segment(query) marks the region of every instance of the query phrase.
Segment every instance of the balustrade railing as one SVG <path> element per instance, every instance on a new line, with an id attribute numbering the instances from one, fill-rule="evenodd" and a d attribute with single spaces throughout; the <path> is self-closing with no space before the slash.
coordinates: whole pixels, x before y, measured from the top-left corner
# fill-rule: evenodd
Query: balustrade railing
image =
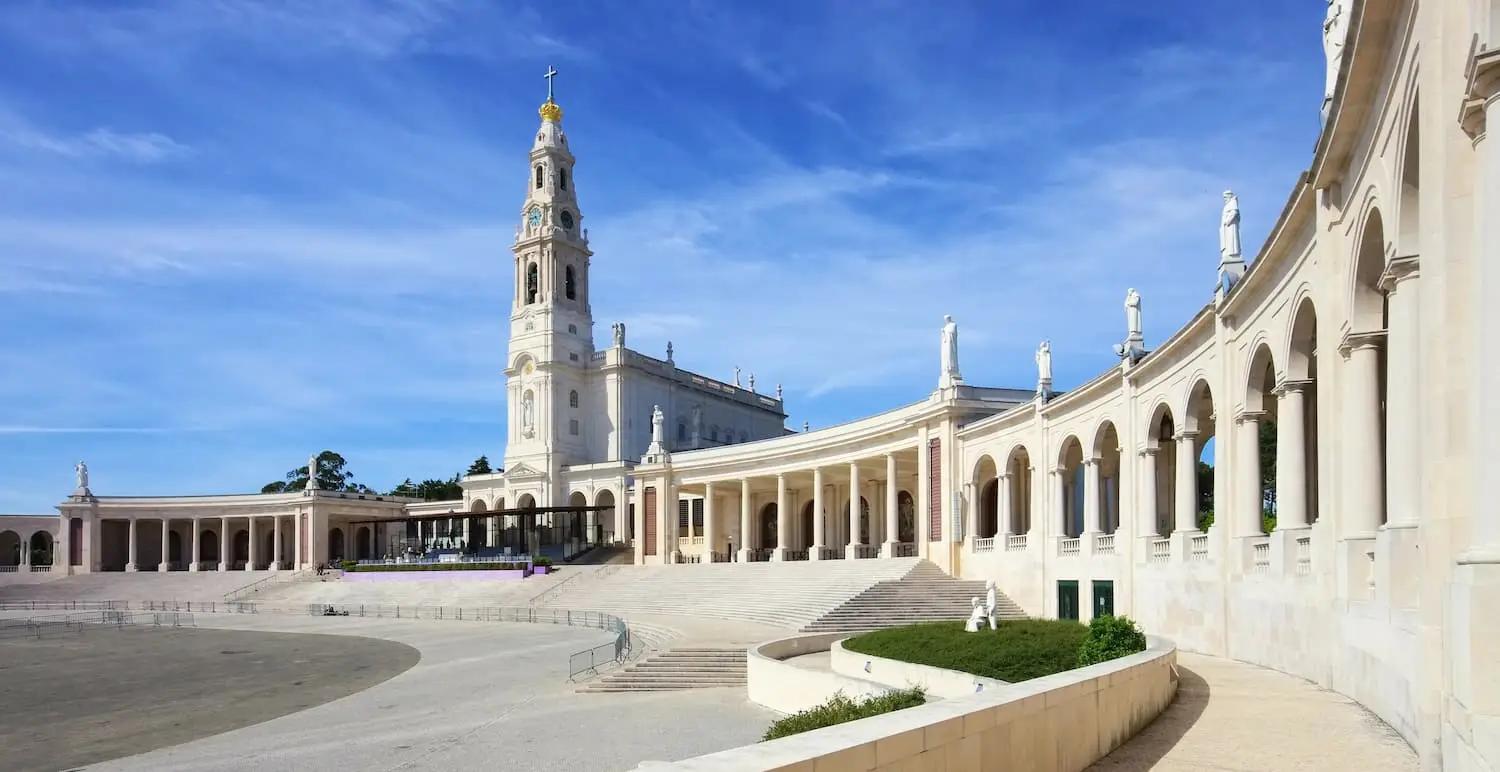
<path id="1" fill-rule="evenodd" d="M 1311 539 L 1308 535 L 1296 538 L 1296 573 L 1299 575 L 1311 575 Z"/>
<path id="2" fill-rule="evenodd" d="M 49 572 L 52 570 L 52 566 L 50 565 L 30 565 L 30 572 Z"/>
<path id="3" fill-rule="evenodd" d="M 692 546 L 700 546 L 704 544 L 704 536 L 692 536 L 687 539 L 687 543 Z"/>
<path id="4" fill-rule="evenodd" d="M 1208 534 L 1193 534 L 1189 540 L 1189 555 L 1191 560 L 1195 562 L 1208 561 Z"/>
<path id="5" fill-rule="evenodd" d="M 864 559 L 875 558 L 879 556 L 879 549 L 878 545 L 858 544 L 855 549 L 855 555 L 857 559 Z"/>
<path id="6" fill-rule="evenodd" d="M 1027 545 L 1028 539 L 1027 534 L 1017 534 L 1007 536 L 1006 541 L 1006 551 L 1023 551 L 1027 549 Z"/>
<path id="7" fill-rule="evenodd" d="M 1253 573 L 1268 573 L 1270 568 L 1270 543 L 1266 540 L 1251 543 L 1251 548 L 1252 562 L 1251 569 Z"/>
<path id="8" fill-rule="evenodd" d="M 1064 538 L 1059 541 L 1059 556 L 1075 556 L 1079 555 L 1081 551 L 1080 544 L 1080 538 Z"/>
<path id="9" fill-rule="evenodd" d="M 1115 554 L 1115 534 L 1097 534 L 1095 537 L 1095 550 L 1096 554 Z"/>
<path id="10" fill-rule="evenodd" d="M 994 549 L 995 538 L 991 537 L 985 538 L 975 538 L 973 549 L 975 553 L 983 553 L 992 552 Z"/>
<path id="11" fill-rule="evenodd" d="M 1153 564 L 1164 564 L 1169 562 L 1170 558 L 1170 539 L 1163 539 L 1159 538 L 1152 540 L 1150 545 L 1151 549 L 1149 557 L 1149 562 Z"/>
<path id="12" fill-rule="evenodd" d="M 785 561 L 805 561 L 809 559 L 809 550 L 787 550 L 784 557 Z"/>
<path id="13" fill-rule="evenodd" d="M 917 553 L 917 544 L 908 542 L 901 542 L 895 544 L 894 553 L 894 557 L 914 557 Z"/>
<path id="14" fill-rule="evenodd" d="M 14 573 L 19 572 L 19 566 L 13 565 L 5 565 L 0 567 L 0 573 Z"/>
<path id="15" fill-rule="evenodd" d="M 771 549 L 752 549 L 747 551 L 748 562 L 766 562 L 770 560 L 771 554 Z"/>
<path id="16" fill-rule="evenodd" d="M 826 547 L 817 548 L 819 560 L 832 560 L 841 559 L 843 556 L 842 549 L 835 547 Z"/>

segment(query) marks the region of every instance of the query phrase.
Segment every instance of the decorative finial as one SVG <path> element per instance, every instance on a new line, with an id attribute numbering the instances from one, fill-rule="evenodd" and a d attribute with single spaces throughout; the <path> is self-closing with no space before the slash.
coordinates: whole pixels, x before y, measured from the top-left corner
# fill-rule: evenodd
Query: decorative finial
<path id="1" fill-rule="evenodd" d="M 560 122 L 562 115 L 562 108 L 554 102 L 553 80 L 559 72 L 550 66 L 544 76 L 548 84 L 547 99 L 539 109 L 539 114 L 543 120 L 554 122 Z"/>

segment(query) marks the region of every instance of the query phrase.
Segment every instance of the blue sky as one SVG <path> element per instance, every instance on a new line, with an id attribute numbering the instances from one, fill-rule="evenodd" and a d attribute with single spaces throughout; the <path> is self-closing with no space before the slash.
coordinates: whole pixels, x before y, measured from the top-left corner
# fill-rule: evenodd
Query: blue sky
<path id="1" fill-rule="evenodd" d="M 1247 252 L 1260 243 L 1313 150 L 1321 89 L 1320 4 L 1288 1 L 1107 3 L 1051 0 L 954 2 L 414 2 L 204 0 L 46 3 L 17 0 L 0 14 L 0 450 L 0 512 L 48 512 L 72 488 L 72 462 L 87 459 L 97 494 L 178 494 L 256 490 L 318 449 L 340 450 L 359 479 L 377 488 L 458 471 L 477 455 L 503 452 L 503 364 L 511 275 L 508 245 L 519 214 L 546 66 L 556 65 L 581 206 L 593 239 L 596 340 L 623 318 L 635 348 L 656 353 L 673 339 L 680 364 L 725 379 L 738 364 L 767 391 L 783 382 L 792 427 L 826 425 L 922 398 L 936 382 L 940 316 L 959 319 L 963 374 L 975 384 L 1031 387 L 1035 342 L 1052 338 L 1058 387 L 1068 389 L 1112 364 L 1127 286 L 1142 292 L 1148 345 L 1168 336 L 1211 296 L 1221 190 L 1240 192 Z"/>

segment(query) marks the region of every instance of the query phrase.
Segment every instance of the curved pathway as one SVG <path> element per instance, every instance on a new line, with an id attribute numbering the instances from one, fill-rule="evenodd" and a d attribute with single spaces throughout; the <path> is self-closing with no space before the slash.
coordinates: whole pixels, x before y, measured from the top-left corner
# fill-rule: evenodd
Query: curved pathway
<path id="1" fill-rule="evenodd" d="M 1094 770 L 1299 770 L 1356 769 L 1368 772 L 1407 771 L 1419 768 L 1414 751 L 1388 726 L 1351 699 L 1290 675 L 1231 660 L 1180 652 L 1177 660 L 1181 677 L 1176 700 L 1144 731 L 1090 768 Z"/>

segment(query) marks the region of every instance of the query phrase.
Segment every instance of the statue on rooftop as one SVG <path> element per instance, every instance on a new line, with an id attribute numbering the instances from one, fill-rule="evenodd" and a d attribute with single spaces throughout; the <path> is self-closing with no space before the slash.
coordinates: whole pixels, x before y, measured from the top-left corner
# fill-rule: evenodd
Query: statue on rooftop
<path id="1" fill-rule="evenodd" d="M 1325 118 L 1327 108 L 1335 93 L 1348 32 L 1348 15 L 1345 11 L 1346 0 L 1327 0 L 1327 10 L 1323 24 L 1323 40 L 1326 64 L 1324 102 Z"/>
<path id="2" fill-rule="evenodd" d="M 1224 201 L 1219 232 L 1221 263 L 1240 258 L 1241 254 L 1240 229 L 1240 210 L 1237 197 L 1232 191 L 1226 190 L 1223 194 Z"/>
<path id="3" fill-rule="evenodd" d="M 613 341 L 613 345 L 618 348 L 623 348 L 625 345 L 625 339 L 626 327 L 624 322 L 617 322 L 612 325 Z"/>
<path id="4" fill-rule="evenodd" d="M 963 380 L 959 370 L 958 353 L 958 326 L 951 315 L 945 315 L 940 337 L 941 345 L 941 370 L 939 388 L 945 388 L 960 384 Z"/>
<path id="5" fill-rule="evenodd" d="M 82 491 L 87 491 L 89 487 L 89 475 L 88 468 L 85 462 L 81 460 L 75 464 L 75 473 L 77 486 L 77 490 Z"/>
<path id="6" fill-rule="evenodd" d="M 660 447 L 664 441 L 664 432 L 663 428 L 664 420 L 664 415 L 658 404 L 654 405 L 651 419 L 652 425 L 652 444 Z"/>
<path id="7" fill-rule="evenodd" d="M 1052 369 L 1050 341 L 1043 339 L 1037 350 L 1034 357 L 1038 370 L 1037 394 L 1045 400 L 1051 395 L 1052 377 Z"/>
<path id="8" fill-rule="evenodd" d="M 318 490 L 319 486 L 317 477 L 318 469 L 318 464 L 317 455 L 309 456 L 308 467 L 308 479 L 305 490 Z"/>

